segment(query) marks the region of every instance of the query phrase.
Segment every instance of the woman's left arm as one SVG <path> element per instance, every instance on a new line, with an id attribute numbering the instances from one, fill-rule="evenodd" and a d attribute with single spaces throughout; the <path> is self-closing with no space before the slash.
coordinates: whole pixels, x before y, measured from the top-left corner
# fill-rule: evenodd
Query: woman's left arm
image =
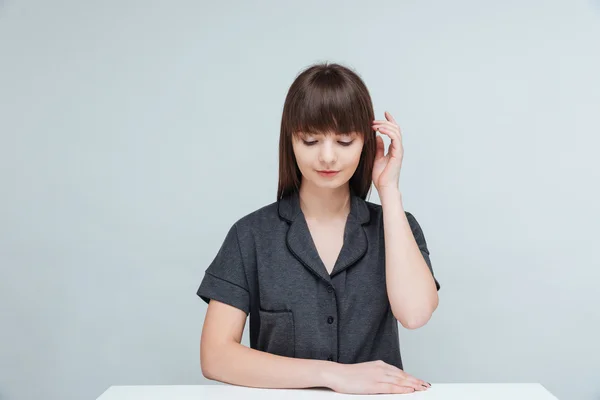
<path id="1" fill-rule="evenodd" d="M 434 278 L 416 241 L 402 203 L 402 196 L 400 190 L 384 190 L 379 193 L 383 211 L 386 280 L 387 292 L 393 314 L 398 321 L 407 329 L 415 329 L 425 325 L 438 305 L 438 294 Z"/>
<path id="2" fill-rule="evenodd" d="M 438 304 L 437 287 L 433 276 L 414 237 L 402 203 L 402 197 L 399 187 L 399 179 L 404 150 L 402 144 L 402 136 L 399 125 L 387 110 L 385 116 L 386 120 L 374 120 L 372 128 L 389 137 L 391 141 L 387 154 L 384 154 L 384 144 L 381 136 L 376 136 L 376 154 L 373 169 L 373 181 L 378 191 L 383 210 L 383 221 L 384 229 L 386 282 L 387 292 L 393 315 L 403 326 L 409 329 L 416 329 L 427 323 Z"/>

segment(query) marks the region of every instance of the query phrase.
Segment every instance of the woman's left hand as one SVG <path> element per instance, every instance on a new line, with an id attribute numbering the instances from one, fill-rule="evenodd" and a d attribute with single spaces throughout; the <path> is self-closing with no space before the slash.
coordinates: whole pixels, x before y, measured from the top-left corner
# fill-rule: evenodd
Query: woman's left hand
<path id="1" fill-rule="evenodd" d="M 391 143 L 386 154 L 384 156 L 384 143 L 381 136 L 377 134 L 376 141 L 376 153 L 373 170 L 372 178 L 376 188 L 381 195 L 381 190 L 399 190 L 399 180 L 400 172 L 403 156 L 402 138 L 400 128 L 390 113 L 386 111 L 385 114 L 387 121 L 379 120 L 374 120 L 372 126 L 374 130 L 386 135 L 391 139 Z"/>

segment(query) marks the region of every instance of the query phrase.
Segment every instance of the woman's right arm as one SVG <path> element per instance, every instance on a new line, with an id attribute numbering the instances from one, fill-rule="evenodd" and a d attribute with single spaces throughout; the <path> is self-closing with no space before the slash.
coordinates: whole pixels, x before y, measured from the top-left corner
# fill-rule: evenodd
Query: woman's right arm
<path id="1" fill-rule="evenodd" d="M 429 385 L 397 368 L 382 361 L 374 361 L 355 364 L 342 364 L 329 361 L 284 357 L 249 348 L 240 343 L 246 319 L 246 313 L 237 308 L 215 300 L 210 300 L 202 332 L 200 361 L 203 375 L 209 379 L 245 387 L 293 389 L 297 388 L 326 387 L 341 393 L 357 394 L 402 393 L 425 390 Z"/>
<path id="2" fill-rule="evenodd" d="M 242 386 L 266 388 L 295 388 L 328 387 L 327 376 L 332 374 L 335 363 L 328 361 L 293 358 L 280 356 L 249 348 L 241 344 L 241 339 L 246 320 L 246 313 L 237 308 L 215 300 L 211 300 L 208 307 L 202 331 L 200 357 L 201 366 L 203 375 L 209 379 Z"/>

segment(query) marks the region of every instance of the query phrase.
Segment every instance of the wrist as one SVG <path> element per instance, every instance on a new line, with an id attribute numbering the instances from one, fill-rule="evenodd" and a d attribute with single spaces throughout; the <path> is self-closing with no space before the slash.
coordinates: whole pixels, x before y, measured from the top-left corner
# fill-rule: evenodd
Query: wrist
<path id="1" fill-rule="evenodd" d="M 383 205 L 386 203 L 395 203 L 399 201 L 401 202 L 402 200 L 402 194 L 399 189 L 400 188 L 393 187 L 389 187 L 391 188 L 383 188 L 379 190 L 379 197 L 382 204 Z"/>
<path id="2" fill-rule="evenodd" d="M 318 376 L 319 386 L 326 387 L 331 389 L 334 385 L 334 381 L 337 376 L 339 376 L 339 370 L 343 365 L 335 362 L 329 361 L 322 361 L 319 369 Z"/>

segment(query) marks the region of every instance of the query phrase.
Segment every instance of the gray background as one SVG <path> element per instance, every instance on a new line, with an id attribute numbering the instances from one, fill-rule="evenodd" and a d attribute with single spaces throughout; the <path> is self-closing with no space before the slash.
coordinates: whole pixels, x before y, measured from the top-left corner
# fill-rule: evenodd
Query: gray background
<path id="1" fill-rule="evenodd" d="M 600 271 L 596 247 L 599 216 L 600 76 L 600 1 L 418 1 L 325 2 L 69 1 L 1 1 L 0 7 L 0 399 L 94 399 L 112 384 L 205 384 L 199 365 L 199 339 L 206 307 L 194 292 L 234 220 L 275 200 L 279 125 L 285 93 L 298 72 L 315 61 L 341 62 L 357 70 L 370 89 L 379 120 L 388 109 L 402 126 L 405 154 L 400 183 L 406 209 L 417 217 L 428 241 L 432 262 L 442 285 L 440 305 L 429 324 L 417 331 L 400 331 L 406 371 L 431 382 L 540 382 L 561 399 L 600 399 L 600 321 L 597 290 Z M 369 200 L 380 202 L 375 191 Z"/>

